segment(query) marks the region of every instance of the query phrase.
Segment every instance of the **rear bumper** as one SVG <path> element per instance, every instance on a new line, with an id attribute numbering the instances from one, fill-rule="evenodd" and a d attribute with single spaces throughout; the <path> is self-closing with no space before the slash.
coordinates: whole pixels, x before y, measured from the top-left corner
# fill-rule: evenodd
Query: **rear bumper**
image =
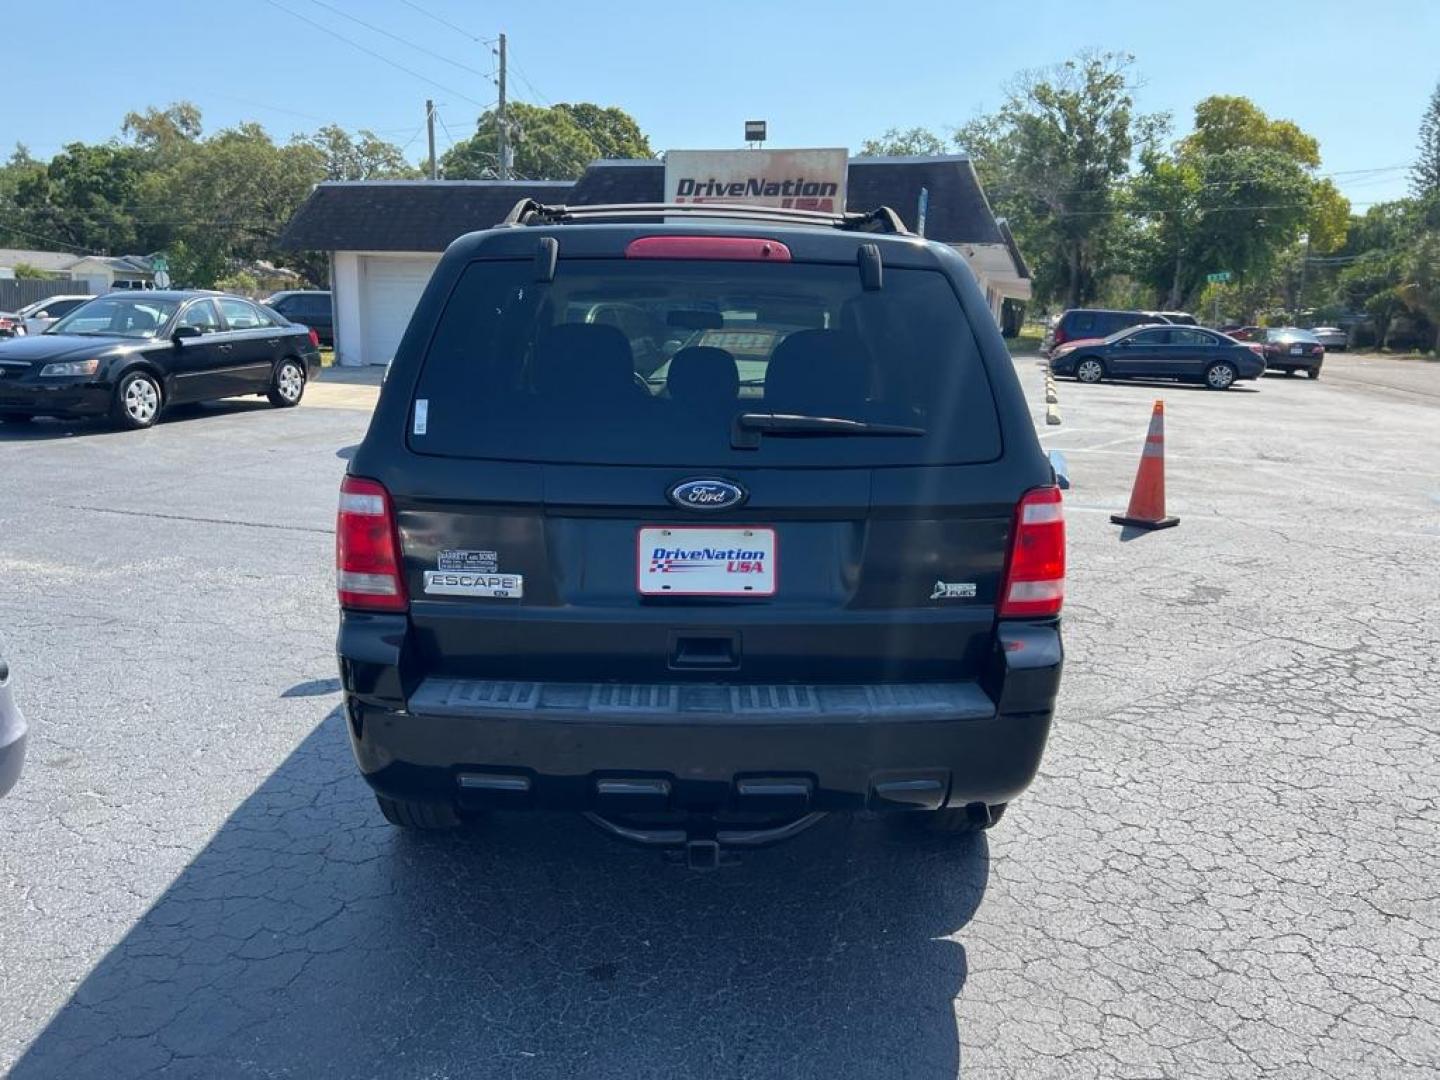
<path id="1" fill-rule="evenodd" d="M 344 615 L 339 648 L 349 733 L 357 762 L 371 787 L 394 798 L 452 802 L 462 805 L 645 813 L 665 810 L 787 812 L 860 809 L 907 810 L 1008 802 L 1028 786 L 1037 772 L 1049 730 L 1063 657 L 1057 625 L 1021 624 L 1002 630 L 991 670 L 978 682 L 824 686 L 687 683 L 644 685 L 428 679 L 401 695 L 401 665 L 375 664 L 403 640 L 403 617 Z"/>
<path id="2" fill-rule="evenodd" d="M 1324 355 L 1290 355 L 1281 353 L 1266 357 L 1267 370 L 1273 371 L 1289 369 L 1304 370 L 1318 369 L 1322 367 L 1324 360 Z"/>

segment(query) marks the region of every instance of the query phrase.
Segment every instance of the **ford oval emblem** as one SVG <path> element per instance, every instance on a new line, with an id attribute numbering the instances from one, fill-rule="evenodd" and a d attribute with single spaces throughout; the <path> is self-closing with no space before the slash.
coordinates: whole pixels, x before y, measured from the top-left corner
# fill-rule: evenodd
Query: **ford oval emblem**
<path id="1" fill-rule="evenodd" d="M 747 494 L 743 488 L 732 482 L 719 479 L 702 478 L 682 481 L 672 486 L 668 492 L 668 497 L 673 504 L 684 509 L 700 511 L 719 511 L 736 507 L 745 501 Z"/>

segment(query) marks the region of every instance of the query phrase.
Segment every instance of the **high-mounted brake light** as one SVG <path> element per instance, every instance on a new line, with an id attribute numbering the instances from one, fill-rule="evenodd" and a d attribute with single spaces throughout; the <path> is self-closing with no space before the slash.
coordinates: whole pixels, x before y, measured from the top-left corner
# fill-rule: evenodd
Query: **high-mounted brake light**
<path id="1" fill-rule="evenodd" d="M 340 607 L 377 611 L 405 611 L 408 604 L 400 563 L 398 537 L 391 501 L 385 488 L 376 481 L 346 475 L 342 482 L 337 516 L 336 543 L 337 592 Z"/>
<path id="2" fill-rule="evenodd" d="M 1059 613 L 1063 604 L 1065 568 L 1065 530 L 1060 490 L 1054 486 L 1028 491 L 1018 504 L 998 613 L 1001 618 L 1054 616 Z"/>
<path id="3" fill-rule="evenodd" d="M 690 260 L 791 262 L 791 253 L 786 245 L 774 240 L 739 237 L 652 236 L 635 239 L 626 248 L 624 257 L 632 259 L 683 259 Z"/>

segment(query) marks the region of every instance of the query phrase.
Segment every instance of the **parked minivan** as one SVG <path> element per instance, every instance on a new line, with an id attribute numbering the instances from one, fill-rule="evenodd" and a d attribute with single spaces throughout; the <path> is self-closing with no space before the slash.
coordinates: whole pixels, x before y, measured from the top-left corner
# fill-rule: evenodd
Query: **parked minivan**
<path id="1" fill-rule="evenodd" d="M 1173 321 L 1160 312 L 1101 309 L 1067 309 L 1048 331 L 1042 343 L 1042 352 L 1048 357 L 1054 348 L 1072 341 L 1086 339 L 1101 339 L 1134 325 L 1153 324 L 1169 324 Z"/>
<path id="2" fill-rule="evenodd" d="M 341 488 L 337 526 L 338 650 L 348 731 L 359 766 L 393 825 L 444 829 L 485 808 L 574 809 L 628 841 L 685 847 L 694 866 L 714 865 L 721 850 L 791 837 L 829 811 L 876 810 L 955 833 L 989 827 L 1034 778 L 1048 734 L 1061 671 L 1064 529 L 1057 478 L 1039 444 L 1013 364 L 969 268 L 951 248 L 907 234 L 893 213 L 826 215 L 735 207 L 546 208 L 525 201 L 502 226 L 454 241 L 424 291 Z M 586 318 L 600 302 L 645 312 L 625 325 Z M 669 358 L 652 371 L 639 362 L 658 348 Z"/>

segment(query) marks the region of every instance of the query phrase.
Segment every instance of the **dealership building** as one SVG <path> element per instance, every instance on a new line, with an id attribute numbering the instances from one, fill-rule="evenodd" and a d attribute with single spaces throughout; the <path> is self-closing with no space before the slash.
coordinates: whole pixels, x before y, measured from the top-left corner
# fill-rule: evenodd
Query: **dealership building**
<path id="1" fill-rule="evenodd" d="M 655 160 L 606 160 L 593 163 L 577 181 L 342 181 L 319 183 L 295 214 L 279 240 L 284 249 L 330 253 L 337 362 L 347 365 L 384 364 L 392 358 L 422 290 L 446 247 L 459 236 L 498 224 L 521 198 L 574 205 L 663 202 L 667 194 L 667 162 Z M 1030 273 L 1005 222 L 993 214 L 971 162 L 964 156 L 850 158 L 844 169 L 844 200 L 849 211 L 867 211 L 883 205 L 894 209 L 910 229 L 954 248 L 972 268 L 996 321 L 1008 327 L 1018 319 L 1019 306 L 1031 296 Z M 767 152 L 739 151 L 736 156 Z"/>

